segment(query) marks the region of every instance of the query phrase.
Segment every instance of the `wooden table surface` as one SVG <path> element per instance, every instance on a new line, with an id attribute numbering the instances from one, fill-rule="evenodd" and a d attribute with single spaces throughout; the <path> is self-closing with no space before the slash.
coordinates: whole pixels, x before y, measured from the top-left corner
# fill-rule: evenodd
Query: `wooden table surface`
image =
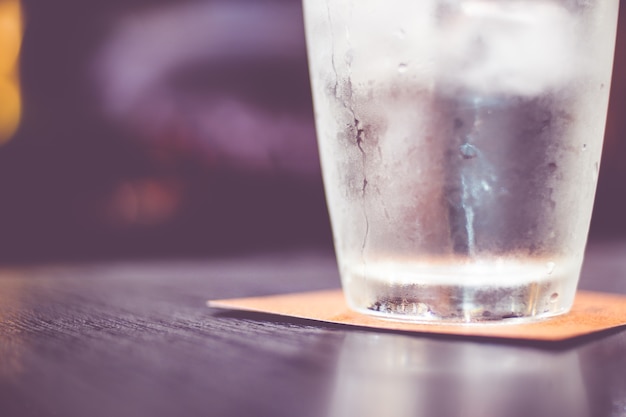
<path id="1" fill-rule="evenodd" d="M 332 254 L 320 252 L 291 252 L 189 261 L 145 261 L 0 268 L 0 417 L 200 416 L 347 417 L 355 416 L 424 417 L 555 416 L 626 417 L 626 328 L 591 337 L 558 344 L 538 344 L 370 331 L 262 315 L 214 310 L 205 306 L 206 299 L 261 295 L 338 287 L 339 281 Z M 590 244 L 580 287 L 626 294 L 626 242 Z"/>

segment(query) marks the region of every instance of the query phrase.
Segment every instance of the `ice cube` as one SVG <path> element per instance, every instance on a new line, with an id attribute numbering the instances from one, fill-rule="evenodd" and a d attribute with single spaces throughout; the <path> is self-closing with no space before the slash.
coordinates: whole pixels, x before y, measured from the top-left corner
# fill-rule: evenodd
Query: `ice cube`
<path id="1" fill-rule="evenodd" d="M 562 86 L 574 77 L 578 62 L 575 53 L 575 21 L 566 9 L 552 2 L 540 1 L 535 2 L 521 1 L 500 2 L 485 0 L 471 0 L 451 3 L 441 14 L 441 22 L 437 35 L 440 54 L 437 60 L 440 77 L 444 83 L 455 89 L 460 88 L 486 94 L 512 94 L 526 96 L 535 96 L 549 89 Z"/>

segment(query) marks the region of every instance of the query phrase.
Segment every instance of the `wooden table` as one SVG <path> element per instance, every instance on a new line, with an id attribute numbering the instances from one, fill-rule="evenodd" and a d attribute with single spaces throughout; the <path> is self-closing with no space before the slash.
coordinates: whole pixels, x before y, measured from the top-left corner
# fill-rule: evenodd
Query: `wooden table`
<path id="1" fill-rule="evenodd" d="M 0 269 L 0 415 L 4 417 L 195 416 L 314 417 L 323 416 L 448 417 L 557 416 L 626 417 L 626 329 L 560 344 L 538 344 L 370 331 L 267 316 L 207 309 L 206 299 L 261 295 L 337 287 L 339 283 L 333 254 L 321 252 L 290 252 L 192 261 L 147 261 L 5 268 Z M 626 294 L 626 242 L 590 245 L 580 287 Z"/>

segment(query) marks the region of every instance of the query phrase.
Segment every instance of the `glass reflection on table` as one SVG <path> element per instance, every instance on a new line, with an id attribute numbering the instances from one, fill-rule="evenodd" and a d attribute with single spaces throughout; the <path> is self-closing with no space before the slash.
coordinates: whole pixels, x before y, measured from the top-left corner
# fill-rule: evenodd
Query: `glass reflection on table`
<path id="1" fill-rule="evenodd" d="M 425 339 L 401 335 L 358 332 L 347 334 L 338 358 L 333 393 L 328 412 L 328 417 L 353 416 L 392 416 L 396 417 L 437 416 L 480 416 L 484 417 L 519 416 L 574 417 L 591 415 L 577 350 L 556 351 L 474 342 Z"/>

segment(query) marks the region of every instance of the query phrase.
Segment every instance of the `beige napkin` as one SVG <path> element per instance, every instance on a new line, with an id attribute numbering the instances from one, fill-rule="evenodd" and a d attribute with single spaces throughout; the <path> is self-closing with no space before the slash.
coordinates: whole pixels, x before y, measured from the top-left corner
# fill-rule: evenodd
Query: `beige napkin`
<path id="1" fill-rule="evenodd" d="M 259 297 L 216 300 L 207 301 L 208 307 L 224 309 L 250 311 L 352 326 L 412 332 L 490 337 L 527 340 L 559 341 L 626 325 L 626 295 L 579 291 L 572 309 L 568 314 L 531 323 L 441 324 L 425 324 L 379 319 L 354 312 L 347 307 L 341 290 L 330 290 Z"/>

